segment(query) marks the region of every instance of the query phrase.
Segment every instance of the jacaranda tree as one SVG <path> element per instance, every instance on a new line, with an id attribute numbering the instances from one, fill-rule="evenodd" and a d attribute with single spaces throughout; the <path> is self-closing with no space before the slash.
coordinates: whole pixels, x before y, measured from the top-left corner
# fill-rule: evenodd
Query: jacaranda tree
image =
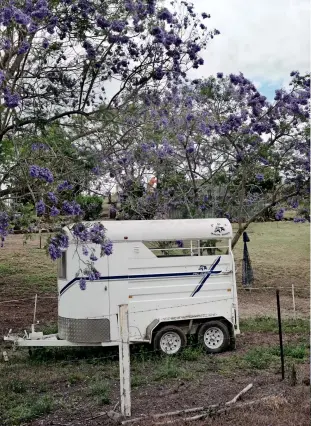
<path id="1" fill-rule="evenodd" d="M 146 88 L 156 88 L 160 90 L 168 82 L 180 83 L 186 76 L 187 70 L 192 67 L 197 68 L 204 63 L 200 53 L 210 38 L 217 34 L 218 30 L 208 31 L 203 21 L 210 17 L 205 13 L 199 16 L 194 13 L 193 6 L 184 2 L 172 2 L 171 10 L 155 0 L 131 0 L 123 1 L 81 0 L 77 1 L 65 0 L 0 0 L 0 155 L 5 157 L 15 152 L 22 158 L 16 147 L 25 136 L 33 136 L 37 144 L 45 144 L 44 150 L 50 150 L 45 141 L 46 126 L 54 122 L 64 126 L 79 117 L 88 118 L 99 112 L 115 117 L 120 109 Z M 106 241 L 105 230 L 98 225 L 88 228 L 79 223 L 80 207 L 73 198 L 59 197 L 59 193 L 70 191 L 72 185 L 40 162 L 34 162 L 28 166 L 27 192 L 34 198 L 38 219 L 48 213 L 54 217 L 73 216 L 77 222 L 72 229 L 74 237 L 85 245 L 90 241 L 98 243 L 106 254 L 111 253 L 111 243 Z M 6 160 L 6 167 L 0 166 L 0 200 L 8 195 L 9 188 L 15 187 L 7 184 L 7 173 L 18 173 L 13 158 L 11 171 Z M 49 245 L 49 253 L 53 259 L 59 258 L 62 249 L 69 245 L 65 234 L 59 233 L 52 238 Z M 3 203 L 0 215 L 0 235 L 2 242 L 8 233 L 13 216 L 7 213 L 7 203 Z M 86 266 L 91 278 L 97 278 L 92 259 Z M 34 189 L 40 181 L 40 192 Z M 111 86 L 116 87 L 111 94 Z"/>
<path id="2" fill-rule="evenodd" d="M 152 92 L 144 93 L 136 103 L 136 109 L 131 110 L 132 116 L 125 118 L 114 154 L 100 162 L 103 172 L 110 168 L 110 177 L 116 181 L 122 189 L 123 206 L 122 215 L 131 213 L 135 218 L 167 217 L 172 209 L 183 209 L 188 217 L 198 217 L 204 215 L 206 210 L 213 211 L 213 216 L 220 217 L 226 216 L 240 225 L 233 241 L 233 246 L 250 223 L 262 216 L 271 208 L 275 208 L 275 220 L 282 220 L 285 206 L 296 209 L 300 202 L 309 197 L 309 116 L 310 78 L 293 71 L 291 83 L 288 90 L 276 90 L 274 102 L 269 102 L 243 74 L 225 76 L 221 73 L 216 77 L 177 87 L 173 82 L 162 94 Z M 146 185 L 146 174 L 157 176 L 157 189 L 151 192 Z M 303 217 L 297 216 L 294 221 L 304 221 Z M 141 191 L 135 192 L 133 185 Z M 124 140 L 131 141 L 125 145 Z"/>

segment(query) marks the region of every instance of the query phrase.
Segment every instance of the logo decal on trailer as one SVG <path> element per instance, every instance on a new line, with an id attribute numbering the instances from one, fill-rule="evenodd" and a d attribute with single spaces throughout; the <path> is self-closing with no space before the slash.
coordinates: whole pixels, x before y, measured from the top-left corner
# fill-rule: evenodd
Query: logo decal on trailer
<path id="1" fill-rule="evenodd" d="M 219 263 L 221 258 L 221 256 L 219 256 L 214 262 L 211 266 L 209 270 L 204 274 L 200 282 L 195 289 L 191 295 L 191 297 L 194 297 L 196 293 L 197 293 L 200 291 L 204 284 L 207 280 L 212 274 L 218 274 L 222 272 L 220 271 L 216 271 L 214 270 Z M 207 268 L 201 265 L 199 269 L 205 269 Z"/>
<path id="2" fill-rule="evenodd" d="M 230 232 L 227 232 L 227 228 L 226 230 L 227 224 L 222 225 L 221 223 L 217 223 L 214 229 L 214 224 L 211 225 L 212 229 L 213 227 L 211 234 L 215 236 L 224 236 L 229 235 Z"/>

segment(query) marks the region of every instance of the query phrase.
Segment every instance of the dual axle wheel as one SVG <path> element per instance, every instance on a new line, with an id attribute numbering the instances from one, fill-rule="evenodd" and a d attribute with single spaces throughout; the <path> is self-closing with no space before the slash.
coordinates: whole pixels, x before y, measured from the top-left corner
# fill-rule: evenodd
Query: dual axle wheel
<path id="1" fill-rule="evenodd" d="M 202 345 L 208 353 L 219 353 L 224 351 L 229 347 L 230 341 L 230 336 L 229 331 L 226 325 L 220 321 L 208 321 L 199 328 L 197 335 L 198 339 L 198 343 Z M 154 338 L 154 348 L 168 355 L 174 355 L 178 353 L 186 346 L 187 342 L 186 336 L 182 329 L 177 326 L 171 325 L 167 325 L 157 331 Z"/>

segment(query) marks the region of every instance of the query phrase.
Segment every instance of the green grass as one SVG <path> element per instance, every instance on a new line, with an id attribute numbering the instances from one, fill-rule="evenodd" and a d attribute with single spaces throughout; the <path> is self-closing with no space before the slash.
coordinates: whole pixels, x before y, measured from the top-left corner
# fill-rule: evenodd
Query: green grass
<path id="1" fill-rule="evenodd" d="M 49 259 L 44 249 L 39 249 L 39 238 L 36 234 L 32 240 L 27 241 L 27 244 L 23 244 L 23 235 L 12 235 L 6 240 L 4 248 L 0 252 L 0 287 L 1 291 L 9 292 L 11 298 L 21 294 L 26 295 L 37 293 L 56 293 L 56 264 Z M 42 237 L 42 246 L 44 246 L 46 237 Z"/>
<path id="2" fill-rule="evenodd" d="M 62 407 L 64 394 L 66 394 L 66 411 L 76 407 L 78 398 L 94 407 L 109 404 L 114 404 L 119 396 L 115 391 L 119 382 L 119 368 L 117 350 L 98 348 L 51 348 L 37 350 L 31 358 L 26 351 L 11 352 L 9 363 L 0 363 L 0 412 L 4 416 L 0 421 L 1 426 L 18 425 L 36 418 L 45 416 L 49 412 Z M 256 346 L 240 352 L 236 351 L 228 352 L 222 355 L 207 355 L 201 348 L 194 346 L 186 348 L 180 355 L 172 357 L 159 356 L 144 348 L 133 352 L 131 358 L 131 383 L 133 391 L 138 388 L 143 390 L 147 386 L 156 386 L 159 381 L 172 388 L 181 381 L 197 381 L 204 377 L 208 379 L 210 372 L 221 374 L 230 377 L 234 374 L 248 375 L 256 371 L 279 371 L 280 363 L 278 337 L 275 333 L 275 344 L 271 346 Z M 295 339 L 284 345 L 285 365 L 287 369 L 293 364 L 308 362 L 309 345 L 303 342 L 296 342 L 296 337 L 289 333 L 284 337 Z M 268 318 L 263 318 L 258 321 L 261 325 L 259 331 L 257 323 L 250 322 L 243 325 L 261 334 L 273 330 L 274 325 Z M 305 326 L 300 324 L 304 332 Z"/>
<path id="3" fill-rule="evenodd" d="M 46 325 L 42 327 L 40 327 L 40 331 L 42 331 L 45 335 L 52 334 L 57 334 L 58 330 L 58 325 L 53 322 L 51 323 Z"/>
<path id="4" fill-rule="evenodd" d="M 278 324 L 277 319 L 269 317 L 256 317 L 254 318 L 240 319 L 240 328 L 242 332 L 265 332 L 278 333 Z M 310 324 L 309 320 L 305 319 L 282 319 L 282 329 L 283 333 L 288 334 L 309 334 Z"/>
<path id="5" fill-rule="evenodd" d="M 266 369 L 270 367 L 271 365 L 277 361 L 277 356 L 270 352 L 272 351 L 268 348 L 254 348 L 246 353 L 241 359 L 241 365 L 245 364 L 246 368 L 251 369 Z"/>
<path id="6" fill-rule="evenodd" d="M 71 386 L 76 384 L 84 380 L 85 378 L 83 374 L 79 373 L 73 373 L 68 376 L 68 384 Z"/>
<path id="7" fill-rule="evenodd" d="M 95 381 L 90 383 L 88 393 L 93 397 L 95 397 L 96 401 L 100 404 L 110 404 L 110 387 L 108 383 L 103 379 L 97 378 Z"/>
<path id="8" fill-rule="evenodd" d="M 189 380 L 194 377 L 193 371 L 191 369 L 187 369 L 183 363 L 176 357 L 164 357 L 158 364 L 154 371 L 153 376 L 153 380 L 158 381 L 173 379 Z"/>
<path id="9" fill-rule="evenodd" d="M 141 386 L 147 383 L 147 381 L 146 376 L 145 376 L 131 372 L 131 386 L 132 388 L 136 388 Z"/>
<path id="10" fill-rule="evenodd" d="M 219 368 L 221 373 L 230 374 L 233 370 L 240 369 L 245 371 L 262 370 L 268 370 L 276 367 L 280 365 L 280 350 L 278 345 L 273 346 L 254 347 L 242 355 L 233 354 L 232 356 L 220 358 L 219 361 Z M 303 343 L 291 344 L 284 345 L 284 349 L 285 365 L 295 362 L 304 362 L 308 360 L 308 346 Z"/>
<path id="11" fill-rule="evenodd" d="M 0 263 L 0 276 L 5 277 L 20 273 L 21 272 L 21 268 L 20 270 L 17 265 L 8 264 L 2 263 Z"/>
<path id="12" fill-rule="evenodd" d="M 53 364 L 57 362 L 68 362 L 73 359 L 77 362 L 82 362 L 94 364 L 102 363 L 104 361 L 108 359 L 111 360 L 118 360 L 118 348 L 116 347 L 106 348 L 104 355 L 102 347 L 78 347 L 64 348 L 58 347 L 50 348 L 34 348 L 28 362 L 32 363 L 33 365 L 44 364 Z"/>
<path id="13" fill-rule="evenodd" d="M 27 383 L 23 380 L 18 379 L 14 379 L 4 384 L 4 389 L 9 392 L 15 393 L 22 394 L 27 392 Z"/>
<path id="14" fill-rule="evenodd" d="M 309 284 L 310 267 L 309 262 L 310 244 L 309 237 L 309 224 L 296 224 L 292 222 L 269 222 L 265 223 L 252 223 L 247 230 L 250 240 L 248 244 L 248 248 L 255 276 L 256 286 L 290 286 L 293 282 L 296 287 L 307 287 Z M 234 249 L 237 266 L 241 265 L 243 254 L 243 240 L 241 237 Z M 241 283 L 241 269 L 240 267 L 237 276 L 237 282 Z M 235 224 L 232 228 L 236 229 Z"/>
<path id="15" fill-rule="evenodd" d="M 273 346 L 271 347 L 255 348 L 247 352 L 247 353 L 242 359 L 246 364 L 248 368 L 255 369 L 263 369 L 268 368 L 272 365 L 280 360 L 280 350 L 278 346 Z M 308 347 L 304 344 L 299 344 L 295 345 L 284 345 L 284 352 L 285 360 L 289 361 L 292 360 L 296 360 L 297 362 L 300 360 L 306 360 L 308 356 Z"/>
<path id="16" fill-rule="evenodd" d="M 290 358 L 296 360 L 305 360 L 307 359 L 309 350 L 307 345 L 303 343 L 299 343 L 301 344 L 293 345 L 285 345 L 284 348 L 284 355 L 286 358 Z M 271 354 L 275 355 L 279 357 L 280 355 L 280 351 L 279 347 L 273 347 L 275 348 L 271 348 Z"/>
<path id="17" fill-rule="evenodd" d="M 270 222 L 268 223 L 252 223 L 247 230 L 250 240 L 248 246 L 256 280 L 256 286 L 275 286 L 280 285 L 289 286 L 293 283 L 297 286 L 307 286 L 309 282 L 309 224 L 295 224 L 291 222 Z M 34 234 L 33 239 L 24 244 L 22 235 L 14 235 L 7 239 L 4 249 L 0 251 L 0 291 L 10 292 L 10 297 L 14 298 L 15 296 L 45 292 L 55 294 L 56 288 L 56 264 L 49 259 L 44 249 L 39 249 L 39 236 Z M 238 268 L 237 281 L 241 281 L 240 266 L 243 253 L 243 242 L 241 238 L 234 250 Z M 44 246 L 47 235 L 42 237 L 42 246 Z M 290 257 L 290 272 L 288 261 Z"/>
<path id="18" fill-rule="evenodd" d="M 13 425 L 20 425 L 22 422 L 31 420 L 39 417 L 43 415 L 48 414 L 52 411 L 54 405 L 53 401 L 50 396 L 45 396 L 34 399 L 32 401 L 22 402 L 14 407 L 7 409 L 7 415 L 8 421 L 4 424 Z"/>
<path id="19" fill-rule="evenodd" d="M 181 359 L 182 359 L 186 361 L 196 361 L 200 359 L 204 353 L 202 347 L 190 346 L 185 348 L 184 349 L 180 355 Z"/>

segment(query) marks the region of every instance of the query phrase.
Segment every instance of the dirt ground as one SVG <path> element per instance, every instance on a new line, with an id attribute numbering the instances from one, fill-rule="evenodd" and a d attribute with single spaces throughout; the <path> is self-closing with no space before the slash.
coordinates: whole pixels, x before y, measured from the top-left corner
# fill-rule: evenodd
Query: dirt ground
<path id="1" fill-rule="evenodd" d="M 243 369 L 239 364 L 241 357 L 255 347 L 270 347 L 277 342 L 277 335 L 273 333 L 263 333 L 245 332 L 239 337 L 236 351 L 213 356 L 204 356 L 192 360 L 182 359 L 179 365 L 181 369 L 175 376 L 164 376 L 162 380 L 154 379 L 153 372 L 162 361 L 164 369 L 166 361 L 159 358 L 144 359 L 133 356 L 132 365 L 132 376 L 141 375 L 144 380 L 141 384 L 132 386 L 132 417 L 143 417 L 135 424 L 143 426 L 155 425 L 165 421 L 172 421 L 173 418 L 163 418 L 153 421 L 142 416 L 216 404 L 223 404 L 228 401 L 249 384 L 253 383 L 253 388 L 241 399 L 241 403 L 269 396 L 274 396 L 269 401 L 242 409 L 234 409 L 220 415 L 213 415 L 202 420 L 193 421 L 189 424 L 218 426 L 231 425 L 245 426 L 251 423 L 255 426 L 307 426 L 309 422 L 309 367 L 307 362 L 297 362 L 296 367 L 297 382 L 295 386 L 290 385 L 290 362 L 286 362 L 286 376 L 284 381 L 281 380 L 279 362 L 266 369 Z M 13 355 L 11 368 L 6 364 L 8 371 L 12 371 L 12 382 L 22 377 L 33 382 L 29 388 L 34 392 L 44 384 L 48 383 L 48 390 L 58 402 L 52 412 L 36 419 L 15 424 L 38 426 L 84 426 L 115 425 L 115 421 L 102 414 L 114 409 L 118 411 L 119 392 L 117 352 L 114 359 L 107 364 L 104 356 L 102 362 L 89 356 L 89 364 L 82 359 L 69 360 L 63 353 L 58 361 L 51 363 L 46 359 L 44 363 L 30 364 L 24 354 L 19 354 L 19 365 Z M 102 380 L 109 380 L 110 399 L 108 404 L 101 405 L 87 393 L 94 373 Z M 287 342 L 299 342 L 301 335 L 286 336 Z M 188 424 L 175 416 L 175 425 Z M 76 381 L 71 380 L 75 373 Z M 40 389 L 38 396 L 43 395 Z M 28 371 L 23 371 L 27 365 Z M 11 425 L 16 423 L 2 423 Z"/>
<path id="2" fill-rule="evenodd" d="M 251 424 L 255 426 L 308 426 L 310 415 L 308 395 L 308 389 L 302 385 L 296 386 L 293 390 L 284 384 L 265 376 L 252 378 L 246 377 L 234 378 L 229 381 L 224 379 L 218 375 L 209 374 L 208 378 L 203 379 L 198 385 L 170 395 L 166 393 L 163 399 L 164 386 L 151 387 L 144 391 L 132 393 L 133 405 L 132 409 L 133 417 L 138 418 L 144 413 L 155 414 L 206 405 L 223 403 L 233 398 L 236 394 L 238 389 L 242 389 L 250 383 L 250 378 L 255 387 L 243 401 L 262 398 L 272 394 L 277 396 L 272 400 L 255 406 L 242 409 L 229 411 L 221 415 L 213 415 L 201 420 L 185 422 L 181 419 L 169 417 L 154 420 L 142 418 L 133 424 L 143 426 L 163 424 L 174 419 L 173 425 L 190 424 L 200 426 L 206 425 L 221 426 L 227 425 L 244 426 Z M 94 413 L 92 406 L 84 405 L 84 408 L 78 407 L 68 417 L 63 414 L 48 416 L 42 420 L 38 420 L 28 423 L 33 426 L 87 426 L 112 425 L 117 423 L 105 415 L 95 418 L 101 411 Z M 293 412 L 293 407 L 299 403 L 299 410 Z M 188 418 L 197 414 L 193 412 Z"/>
<path id="3" fill-rule="evenodd" d="M 257 332 L 247 330 L 247 318 L 276 317 L 275 288 L 280 287 L 282 315 L 284 319 L 293 317 L 293 306 L 291 284 L 295 284 L 297 318 L 308 318 L 310 307 L 309 297 L 308 228 L 299 225 L 292 229 L 287 223 L 272 229 L 269 223 L 266 232 L 263 224 L 251 227 L 249 235 L 251 240 L 249 246 L 255 277 L 254 287 L 261 290 L 246 291 L 239 288 L 239 314 L 243 324 L 235 351 L 212 357 L 194 353 L 193 359 L 182 358 L 171 365 L 166 360 L 133 355 L 132 368 L 132 413 L 134 417 L 214 404 L 221 404 L 231 399 L 249 383 L 253 383 L 253 389 L 242 398 L 241 402 L 256 400 L 262 397 L 275 395 L 270 401 L 249 407 L 237 409 L 188 423 L 194 425 L 209 425 L 218 426 L 229 425 L 242 426 L 250 424 L 254 426 L 305 426 L 310 424 L 309 399 L 309 364 L 307 358 L 297 353 L 286 358 L 286 378 L 282 382 L 280 378 L 280 367 L 278 359 L 270 349 L 278 346 L 278 336 L 276 332 L 261 330 Z M 23 349 L 13 353 L 6 345 L 10 360 L 6 363 L 0 359 L 0 425 L 65 426 L 111 425 L 116 423 L 101 413 L 114 409 L 119 410 L 118 362 L 117 353 L 106 353 L 104 347 L 99 358 L 97 352 L 91 352 L 87 358 L 80 359 L 80 355 L 63 350 L 58 358 L 34 362 Z M 48 260 L 37 238 L 23 245 L 20 236 L 13 236 L 7 243 L 5 250 L 0 250 L 0 335 L 6 334 L 10 328 L 14 331 L 23 332 L 33 321 L 34 295 L 38 294 L 37 314 L 38 328 L 50 329 L 55 327 L 57 319 L 57 298 L 55 282 L 55 265 Z M 17 420 L 34 405 L 31 395 L 36 399 L 47 396 L 54 401 L 51 410 L 46 407 L 26 420 Z M 308 336 L 304 333 L 284 334 L 285 344 L 298 349 L 302 344 L 309 352 Z M 99 403 L 96 388 L 90 393 L 91 386 L 97 385 L 97 380 L 108 382 L 109 402 Z M 242 243 L 235 248 L 238 282 L 240 279 Z M 160 420 L 154 421 L 142 418 L 136 424 L 141 426 L 159 424 Z M 294 362 L 296 371 L 296 386 L 291 386 L 291 369 Z M 178 417 L 174 425 L 189 424 Z M 172 418 L 161 418 L 161 422 L 172 420 Z M 289 261 L 289 243 L 291 247 L 291 256 Z M 5 346 L 0 344 L 1 352 Z"/>

